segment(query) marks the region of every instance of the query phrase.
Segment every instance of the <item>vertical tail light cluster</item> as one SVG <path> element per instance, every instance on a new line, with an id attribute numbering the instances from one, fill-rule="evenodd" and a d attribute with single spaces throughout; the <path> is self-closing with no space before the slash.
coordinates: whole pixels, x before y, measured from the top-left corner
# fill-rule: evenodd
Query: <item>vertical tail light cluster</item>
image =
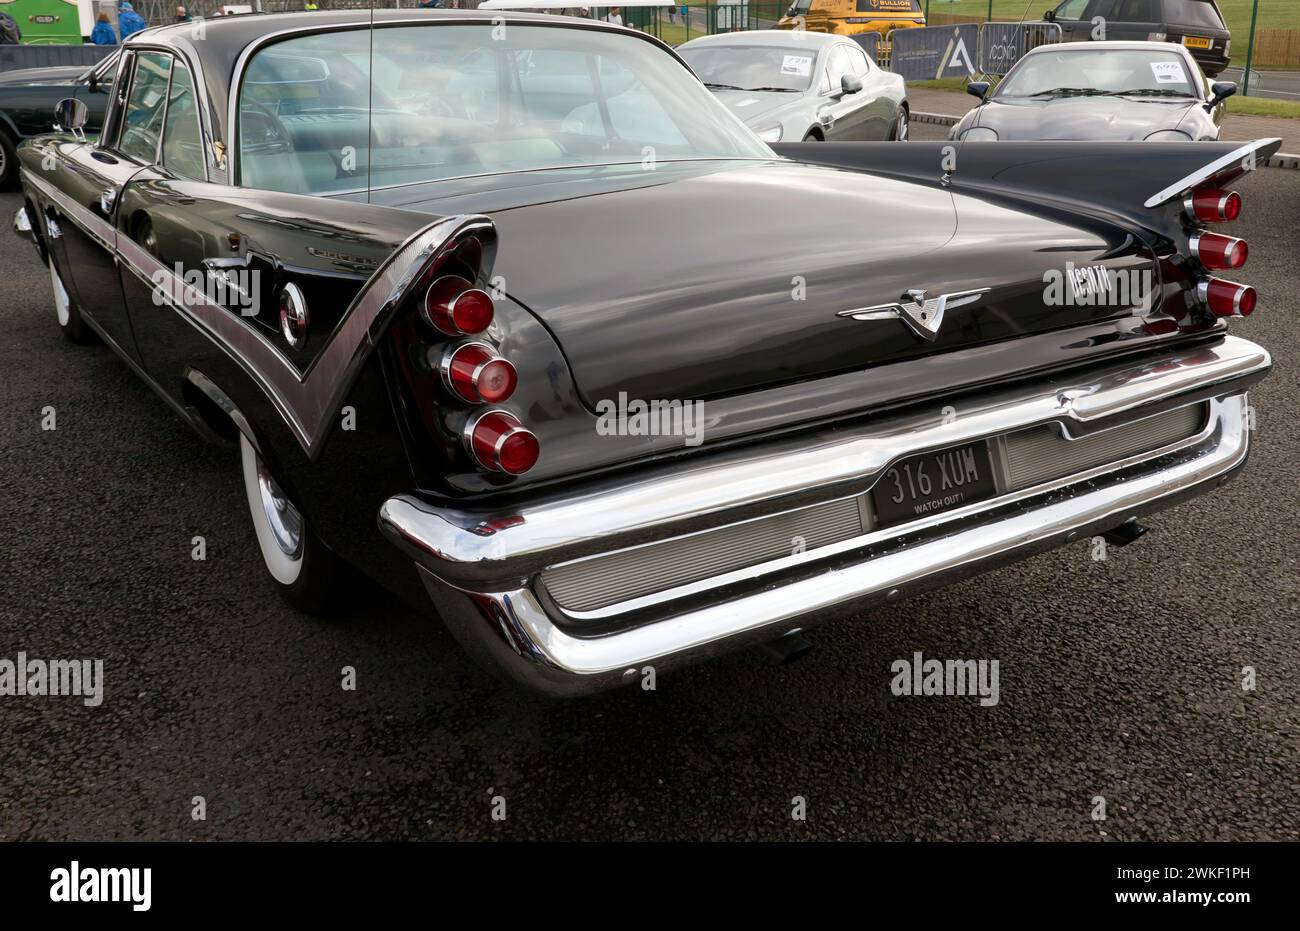
<path id="1" fill-rule="evenodd" d="M 443 389 L 451 400 L 470 407 L 462 437 L 464 449 L 478 467 L 487 471 L 519 476 L 533 467 L 541 455 L 537 437 L 512 412 L 494 407 L 509 400 L 519 382 L 515 366 L 503 356 L 487 335 L 494 321 L 495 309 L 491 295 L 460 274 L 445 274 L 435 278 L 424 293 L 419 316 L 435 336 L 447 339 L 427 351 L 429 362 L 439 372 Z"/>
<path id="2" fill-rule="evenodd" d="M 1199 224 L 1234 221 L 1241 213 L 1242 201 L 1239 193 L 1214 187 L 1202 186 L 1193 190 L 1184 198 L 1183 208 L 1188 220 L 1198 224 L 1198 229 L 1189 240 L 1189 253 L 1208 271 L 1243 268 L 1249 253 L 1245 240 L 1199 229 Z M 1248 316 L 1256 307 L 1256 292 L 1252 287 L 1212 276 L 1198 276 L 1193 292 L 1199 305 L 1216 317 Z"/>

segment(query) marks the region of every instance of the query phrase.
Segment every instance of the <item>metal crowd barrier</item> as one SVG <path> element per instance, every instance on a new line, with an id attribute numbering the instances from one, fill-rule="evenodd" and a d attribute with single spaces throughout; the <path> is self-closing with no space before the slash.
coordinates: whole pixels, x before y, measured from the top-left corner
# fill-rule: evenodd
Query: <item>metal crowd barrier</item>
<path id="1" fill-rule="evenodd" d="M 1058 23 L 1044 22 L 987 22 L 979 25 L 977 43 L 977 66 L 980 74 L 990 76 L 1004 76 L 1026 52 L 1041 45 L 1057 43 L 1061 40 L 1061 27 Z"/>
<path id="2" fill-rule="evenodd" d="M 31 68 L 63 66 L 92 66 L 116 50 L 117 46 L 73 45 L 0 45 L 0 72 Z"/>
<path id="3" fill-rule="evenodd" d="M 888 48 L 888 62 L 880 64 L 909 81 L 930 80 L 952 77 L 971 77 L 977 70 L 978 25 L 971 23 L 928 27 L 894 29 L 889 32 L 886 41 Z"/>

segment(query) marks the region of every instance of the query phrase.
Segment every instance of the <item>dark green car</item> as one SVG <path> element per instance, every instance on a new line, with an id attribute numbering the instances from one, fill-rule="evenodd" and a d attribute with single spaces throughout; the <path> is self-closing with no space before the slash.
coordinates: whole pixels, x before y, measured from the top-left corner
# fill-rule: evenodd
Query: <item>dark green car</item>
<path id="1" fill-rule="evenodd" d="M 84 65 L 15 70 L 0 73 L 0 189 L 11 187 L 17 172 L 16 148 L 21 139 L 52 131 L 54 105 L 64 98 L 75 97 L 85 102 L 89 112 L 89 119 L 85 129 L 88 134 L 98 133 L 110 96 L 109 91 L 116 73 L 119 53 L 115 51 L 97 64 L 88 68 Z"/>

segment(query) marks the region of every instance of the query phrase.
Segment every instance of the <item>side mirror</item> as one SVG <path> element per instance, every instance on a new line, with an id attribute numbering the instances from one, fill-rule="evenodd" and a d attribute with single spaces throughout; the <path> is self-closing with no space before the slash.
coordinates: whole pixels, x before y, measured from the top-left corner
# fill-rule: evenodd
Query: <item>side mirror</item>
<path id="1" fill-rule="evenodd" d="M 1054 10 L 1047 10 L 1043 15 L 1043 20 L 1050 23 L 1056 21 L 1056 15 Z"/>
<path id="2" fill-rule="evenodd" d="M 80 135 L 88 120 L 89 115 L 87 106 L 84 102 L 75 98 L 64 98 L 57 103 L 54 109 L 54 128 L 61 132 L 70 132 Z"/>
<path id="3" fill-rule="evenodd" d="M 1205 105 L 1207 110 L 1211 110 L 1225 99 L 1235 94 L 1238 89 L 1238 85 L 1234 82 L 1214 82 L 1211 86 L 1211 98 Z"/>
<path id="4" fill-rule="evenodd" d="M 863 89 L 863 83 L 859 77 L 850 74 L 842 75 L 841 82 L 841 92 L 845 95 L 857 93 Z"/>
<path id="5" fill-rule="evenodd" d="M 966 89 L 968 94 L 975 96 L 983 100 L 987 97 L 988 92 L 990 88 L 990 82 L 981 81 L 968 83 Z"/>

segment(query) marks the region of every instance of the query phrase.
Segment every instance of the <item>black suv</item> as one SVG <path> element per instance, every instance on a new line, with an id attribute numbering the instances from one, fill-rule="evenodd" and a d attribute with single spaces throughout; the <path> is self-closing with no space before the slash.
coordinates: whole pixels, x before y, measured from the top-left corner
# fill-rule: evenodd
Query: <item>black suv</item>
<path id="1" fill-rule="evenodd" d="M 1062 41 L 1117 40 L 1143 40 L 1175 42 L 1185 46 L 1208 77 L 1218 75 L 1229 63 L 1230 33 L 1214 0 L 1066 0 L 1044 14 L 1044 19 L 1061 25 Z M 1099 16 L 1104 22 L 1104 35 L 1094 22 Z"/>

